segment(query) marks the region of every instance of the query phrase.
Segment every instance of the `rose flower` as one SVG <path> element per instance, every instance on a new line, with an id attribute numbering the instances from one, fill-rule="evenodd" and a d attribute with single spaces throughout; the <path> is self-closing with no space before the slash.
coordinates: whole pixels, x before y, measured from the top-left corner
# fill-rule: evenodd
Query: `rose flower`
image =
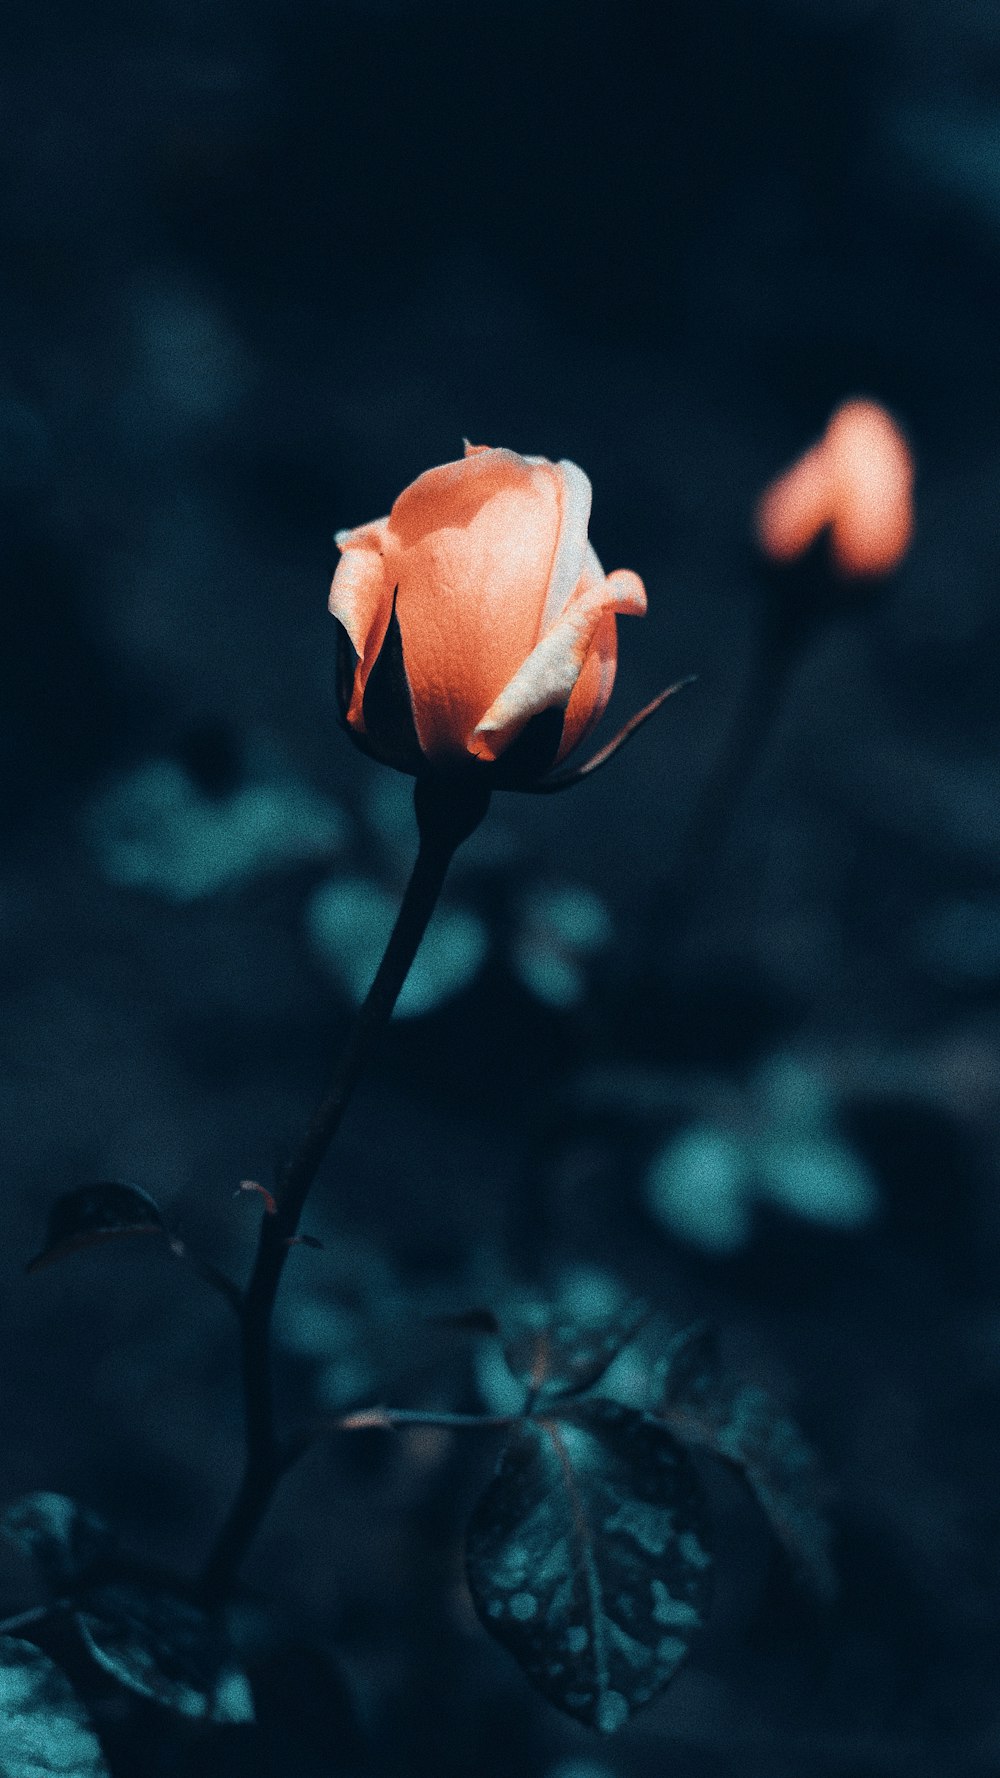
<path id="1" fill-rule="evenodd" d="M 403 490 L 387 517 L 336 535 L 341 552 L 328 603 L 341 628 L 339 691 L 343 716 L 353 739 L 370 755 L 412 774 L 479 769 L 498 787 L 532 788 L 592 730 L 610 699 L 616 668 L 616 614 L 644 614 L 647 600 L 641 578 L 627 569 L 605 574 L 587 536 L 592 486 L 577 465 L 467 444 L 463 460 L 430 469 Z"/>
<path id="2" fill-rule="evenodd" d="M 907 552 L 913 528 L 913 460 L 906 440 L 888 412 L 873 400 L 853 399 L 842 404 L 830 419 L 825 434 L 765 491 L 757 510 L 757 533 L 763 552 L 775 561 L 790 561 L 805 552 L 823 530 L 828 529 L 833 563 L 841 574 L 852 577 L 884 575 L 897 566 Z"/>

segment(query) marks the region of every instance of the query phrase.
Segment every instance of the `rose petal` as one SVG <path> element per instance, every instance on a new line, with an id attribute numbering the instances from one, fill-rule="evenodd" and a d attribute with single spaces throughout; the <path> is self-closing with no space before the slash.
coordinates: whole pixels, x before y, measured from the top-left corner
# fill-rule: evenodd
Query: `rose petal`
<path id="1" fill-rule="evenodd" d="M 846 574 L 873 575 L 887 573 L 903 558 L 911 539 L 913 466 L 909 448 L 890 416 L 874 401 L 856 400 L 843 404 L 830 422 L 825 442 L 834 492 L 835 508 L 831 545 L 836 565 Z"/>
<path id="2" fill-rule="evenodd" d="M 610 698 L 614 682 L 617 660 L 617 631 L 614 611 L 608 611 L 600 620 L 567 704 L 562 734 L 556 763 L 562 761 L 585 735 L 596 725 Z M 588 590 L 600 590 L 605 580 L 604 570 L 590 542 L 586 546 L 584 574 L 581 578 Z"/>
<path id="3" fill-rule="evenodd" d="M 536 476 L 535 466 L 514 451 L 502 448 L 467 446 L 464 458 L 428 469 L 405 488 L 394 503 L 388 521 L 398 546 L 409 548 L 440 527 L 465 527 L 492 496 L 518 488 L 530 489 Z"/>
<path id="4" fill-rule="evenodd" d="M 756 518 L 758 539 L 765 554 L 775 561 L 790 561 L 804 552 L 833 517 L 834 493 L 824 440 L 806 452 L 792 467 L 768 487 L 758 505 Z"/>
<path id="5" fill-rule="evenodd" d="M 609 702 L 615 681 L 617 658 L 617 633 L 615 612 L 609 611 L 601 617 L 567 705 L 562 736 L 555 763 L 561 763 L 596 725 Z"/>
<path id="6" fill-rule="evenodd" d="M 329 595 L 329 610 L 343 624 L 359 657 L 348 717 L 353 726 L 360 726 L 360 707 L 367 678 L 383 642 L 391 613 L 393 587 L 387 576 L 384 551 L 388 519 L 381 519 L 370 524 L 336 534 L 335 540 L 342 553 L 335 572 Z"/>
<path id="7" fill-rule="evenodd" d="M 475 723 L 530 654 L 537 641 L 561 526 L 562 474 L 554 464 L 530 462 L 507 450 L 475 449 L 461 462 L 426 472 L 399 497 L 390 516 L 388 569 L 399 590 L 397 610 L 421 747 L 428 758 L 465 752 Z"/>
<path id="8" fill-rule="evenodd" d="M 617 614 L 644 615 L 647 597 L 640 577 L 628 570 L 617 570 L 606 578 L 593 571 L 601 569 L 595 555 L 588 550 L 588 561 L 580 581 L 564 610 L 476 725 L 471 749 L 481 757 L 494 760 L 530 718 L 549 706 L 567 707 L 603 618 Z M 573 719 L 579 726 L 577 738 L 597 715 L 593 713 L 607 683 L 608 660 L 605 642 L 588 685 L 595 702 L 591 709 L 579 703 Z M 562 745 L 560 757 L 569 749 Z"/>
<path id="9" fill-rule="evenodd" d="M 539 635 L 545 634 L 565 607 L 577 586 L 587 563 L 588 541 L 587 535 L 592 501 L 591 483 L 583 471 L 571 461 L 563 459 L 554 468 L 559 480 L 560 506 L 560 523 L 540 627 Z M 532 463 L 541 463 L 546 460 L 531 458 Z"/>

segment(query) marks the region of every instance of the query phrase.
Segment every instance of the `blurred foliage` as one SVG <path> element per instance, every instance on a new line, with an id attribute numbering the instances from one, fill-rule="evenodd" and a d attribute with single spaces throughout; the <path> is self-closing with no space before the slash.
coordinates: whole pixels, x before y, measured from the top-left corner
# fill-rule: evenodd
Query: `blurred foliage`
<path id="1" fill-rule="evenodd" d="M 329 883 L 314 894 L 306 918 L 312 944 L 346 995 L 356 1006 L 364 999 L 384 951 L 398 911 L 398 897 L 368 879 L 345 878 Z M 446 904 L 437 909 L 397 1002 L 397 1016 L 405 1017 L 424 1013 L 465 988 L 478 972 L 487 950 L 488 939 L 481 921 L 468 910 Z"/>
<path id="2" fill-rule="evenodd" d="M 524 985 L 541 1000 L 557 1008 L 569 1008 L 584 999 L 588 988 L 587 963 L 609 945 L 614 934 L 610 914 L 598 894 L 582 885 L 543 883 L 530 887 L 520 899 L 518 924 L 512 943 L 512 965 Z"/>
<path id="3" fill-rule="evenodd" d="M 313 1373 L 313 1386 L 318 1406 L 334 1413 L 382 1397 L 394 1387 L 399 1371 L 405 1373 L 418 1354 L 419 1308 L 413 1292 L 406 1292 L 387 1255 L 373 1242 L 342 1236 L 326 1241 L 321 1265 L 299 1267 L 288 1275 L 276 1309 L 276 1337 L 281 1347 L 305 1361 Z"/>
<path id="4" fill-rule="evenodd" d="M 242 884 L 257 874 L 339 851 L 349 834 L 346 818 L 336 803 L 293 781 L 250 782 L 220 796 L 205 794 L 178 763 L 166 758 L 148 763 L 109 786 L 95 798 L 87 813 L 88 832 L 105 876 L 122 887 L 144 889 L 183 903 Z"/>
<path id="5" fill-rule="evenodd" d="M 304 924 L 312 950 L 348 1002 L 358 1006 L 369 988 L 393 924 L 417 842 L 410 779 L 386 772 L 373 784 L 359 845 L 347 814 L 337 802 L 271 766 L 269 776 L 239 780 L 243 767 L 237 758 L 220 775 L 210 737 L 200 742 L 193 769 L 181 759 L 154 759 L 100 788 L 85 811 L 85 830 L 102 873 L 113 885 L 146 891 L 182 904 L 243 887 L 258 877 L 347 853 L 374 862 L 377 874 L 355 875 L 348 866 L 310 892 Z M 528 991 L 549 1005 L 563 1009 L 582 1001 L 588 990 L 588 964 L 612 942 L 611 916 L 598 894 L 584 885 L 542 879 L 515 892 L 509 921 L 509 965 Z M 483 918 L 467 901 L 480 896 L 483 874 L 510 876 L 519 864 L 514 838 L 501 819 L 478 830 L 453 872 L 467 899 L 449 891 L 434 917 L 397 1003 L 398 1017 L 423 1015 L 467 988 L 477 977 L 489 953 L 490 936 Z"/>
<path id="6" fill-rule="evenodd" d="M 58 1667 L 32 1644 L 5 1635 L 0 1638 L 0 1771 L 4 1778 L 42 1778 L 42 1774 L 57 1773 L 64 1778 L 107 1778 L 108 1770 L 97 1738 L 89 1724 L 87 1713 Z"/>
<path id="7" fill-rule="evenodd" d="M 54 1593 L 60 1592 L 64 1586 L 75 1586 L 90 1571 L 105 1562 L 115 1551 L 117 1540 L 112 1528 L 101 1517 L 70 1498 L 56 1493 L 39 1491 L 12 1502 L 0 1517 L 0 1532 L 34 1562 Z"/>
<path id="8" fill-rule="evenodd" d="M 754 1204 L 768 1203 L 788 1214 L 838 1229 L 855 1230 L 865 1227 L 878 1212 L 879 1190 L 866 1164 L 837 1129 L 835 1101 L 821 1072 L 790 1052 L 769 1058 L 742 1089 L 706 1088 L 704 1097 L 725 1108 L 725 1120 L 692 1125 L 671 1136 L 652 1159 L 646 1177 L 646 1200 L 655 1217 L 674 1234 L 720 1255 L 735 1251 L 751 1237 Z"/>
<path id="9" fill-rule="evenodd" d="M 82 1593 L 73 1616 L 88 1653 L 100 1667 L 125 1688 L 183 1716 L 232 1725 L 252 1724 L 255 1714 L 250 1684 L 230 1651 L 221 1630 L 196 1604 L 165 1586 L 154 1587 L 120 1579 Z"/>

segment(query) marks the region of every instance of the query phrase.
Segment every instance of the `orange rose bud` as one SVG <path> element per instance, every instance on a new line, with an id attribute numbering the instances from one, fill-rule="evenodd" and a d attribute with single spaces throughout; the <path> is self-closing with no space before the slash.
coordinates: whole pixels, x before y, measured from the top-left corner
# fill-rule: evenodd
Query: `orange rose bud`
<path id="1" fill-rule="evenodd" d="M 832 416 L 824 436 L 766 490 L 759 503 L 756 516 L 757 535 L 763 552 L 777 562 L 792 560 L 805 552 L 823 530 L 829 529 L 833 562 L 844 576 L 875 576 L 887 574 L 901 562 L 909 546 L 913 528 L 913 463 L 908 444 L 891 416 L 875 401 L 857 398 L 841 405 Z"/>
<path id="2" fill-rule="evenodd" d="M 464 459 L 428 470 L 401 493 L 387 518 L 336 535 L 341 554 L 328 601 L 341 629 L 339 688 L 343 718 L 354 740 L 370 755 L 412 774 L 478 766 L 497 787 L 531 788 L 592 730 L 610 699 L 616 668 L 616 614 L 644 614 L 647 596 L 639 576 L 623 569 L 606 576 L 587 538 L 592 486 L 575 464 L 519 455 L 511 450 L 466 445 Z"/>

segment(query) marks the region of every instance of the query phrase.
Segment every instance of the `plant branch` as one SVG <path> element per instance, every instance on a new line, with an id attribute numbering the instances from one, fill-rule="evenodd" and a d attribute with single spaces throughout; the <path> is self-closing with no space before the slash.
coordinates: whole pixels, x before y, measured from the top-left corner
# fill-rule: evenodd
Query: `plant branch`
<path id="1" fill-rule="evenodd" d="M 328 1429 L 333 1431 L 392 1430 L 413 1426 L 452 1429 L 487 1428 L 508 1430 L 519 1416 L 503 1415 L 487 1415 L 374 1407 L 350 1413 L 328 1424 Z"/>
<path id="2" fill-rule="evenodd" d="M 277 1187 L 273 1212 L 262 1216 L 255 1264 L 240 1306 L 242 1375 L 245 1409 L 245 1459 L 242 1483 L 203 1572 L 202 1589 L 209 1600 L 224 1597 L 269 1505 L 280 1478 L 302 1447 L 289 1447 L 275 1431 L 270 1339 L 273 1310 L 285 1265 L 307 1196 L 349 1103 L 355 1087 L 382 1036 L 435 907 L 454 851 L 477 827 L 488 807 L 490 790 L 477 781 L 429 778 L 416 780 L 415 802 L 420 840 L 417 857 L 387 947 L 369 992 L 358 1012 L 347 1046 L 299 1147 L 285 1169 Z"/>

